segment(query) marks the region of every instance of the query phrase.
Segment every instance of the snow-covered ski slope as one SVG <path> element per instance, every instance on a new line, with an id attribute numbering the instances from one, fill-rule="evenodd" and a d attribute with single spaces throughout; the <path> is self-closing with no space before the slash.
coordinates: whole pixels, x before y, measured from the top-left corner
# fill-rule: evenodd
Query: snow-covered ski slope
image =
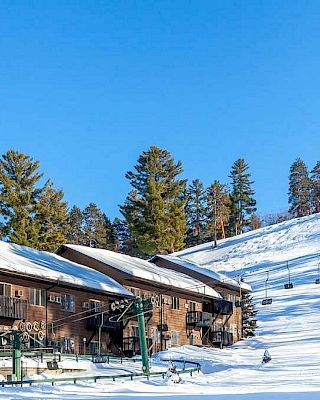
<path id="1" fill-rule="evenodd" d="M 259 311 L 257 318 L 259 327 L 255 338 L 243 341 L 221 352 L 214 350 L 205 350 L 202 354 L 198 349 L 195 353 L 194 359 L 208 359 L 203 363 L 205 372 L 211 369 L 218 371 L 206 377 L 217 390 L 258 392 L 279 391 L 292 392 L 319 391 L 316 398 L 320 399 L 320 285 L 314 282 L 320 278 L 318 271 L 320 260 L 320 214 L 284 222 L 280 224 L 267 227 L 232 238 L 220 241 L 216 249 L 209 243 L 174 254 L 197 263 L 206 268 L 242 276 L 252 285 L 254 300 Z M 260 363 L 265 349 L 269 350 L 272 358 L 271 362 L 261 367 Z M 269 271 L 269 279 L 267 285 L 267 297 L 272 299 L 272 304 L 263 306 L 261 302 L 266 296 L 267 271 Z M 289 270 L 293 289 L 285 289 L 284 285 L 289 282 Z M 190 348 L 181 350 L 182 354 L 193 352 Z M 215 354 L 211 363 L 208 353 Z M 172 349 L 172 353 L 177 356 L 179 351 Z M 311 392 L 306 398 L 311 398 Z"/>
<path id="2" fill-rule="evenodd" d="M 315 284 L 318 274 L 318 264 L 320 260 L 320 215 L 314 215 L 309 217 L 289 221 L 219 242 L 217 250 L 207 244 L 191 249 L 179 253 L 180 256 L 187 257 L 207 268 L 213 268 L 236 276 L 241 274 L 252 285 L 254 298 L 259 312 L 257 316 L 259 326 L 256 338 L 244 340 L 229 348 L 224 349 L 200 348 L 189 346 L 174 348 L 155 357 L 160 358 L 173 358 L 197 360 L 201 363 L 203 374 L 192 377 L 183 377 L 183 384 L 175 384 L 156 378 L 142 381 L 105 383 L 73 385 L 68 384 L 51 387 L 46 386 L 26 388 L 24 393 L 20 388 L 0 389 L 0 399 L 109 399 L 126 399 L 130 397 L 152 400 L 192 400 L 320 400 L 320 285 Z M 270 270 L 268 295 L 273 301 L 271 305 L 262 306 L 261 301 L 265 295 L 266 270 Z M 287 260 L 289 263 L 293 289 L 284 289 L 283 285 L 288 282 Z M 272 358 L 268 364 L 261 365 L 262 355 L 267 348 Z"/>
<path id="3" fill-rule="evenodd" d="M 230 272 L 235 271 L 239 274 L 247 270 L 252 271 L 255 266 L 259 268 L 269 268 L 282 262 L 289 260 L 296 260 L 300 257 L 314 256 L 320 253 L 320 214 L 315 214 L 311 216 L 295 219 L 255 230 L 241 235 L 218 241 L 218 247 L 214 248 L 212 242 L 186 249 L 172 254 L 174 256 L 197 263 L 204 268 L 213 269 L 217 271 Z"/>

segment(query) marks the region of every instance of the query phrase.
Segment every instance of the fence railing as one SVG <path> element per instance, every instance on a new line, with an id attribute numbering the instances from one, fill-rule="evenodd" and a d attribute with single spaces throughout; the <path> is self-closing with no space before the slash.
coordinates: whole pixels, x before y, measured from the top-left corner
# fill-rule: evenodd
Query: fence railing
<path id="1" fill-rule="evenodd" d="M 3 317 L 11 318 L 16 319 L 26 319 L 27 317 L 27 300 L 22 299 L 13 297 L 9 297 L 1 295 L 0 298 L 0 316 Z"/>
<path id="2" fill-rule="evenodd" d="M 31 379 L 19 381 L 4 381 L 0 382 L 0 387 L 11 386 L 20 386 L 27 385 L 31 386 L 35 384 L 39 384 L 50 383 L 53 387 L 56 383 L 71 382 L 76 383 L 84 381 L 91 381 L 96 382 L 99 380 L 110 380 L 114 381 L 119 378 L 124 379 L 128 379 L 132 380 L 135 378 L 144 378 L 148 379 L 153 376 L 161 376 L 163 380 L 166 376 L 166 372 L 150 372 L 147 376 L 143 373 L 134 373 L 111 375 L 99 375 L 83 376 L 54 378 L 36 379 L 33 380 Z M 183 369 L 177 369 L 176 373 L 177 375 L 184 374 L 190 374 L 191 377 L 195 373 L 199 373 L 201 369 L 200 364 L 198 363 L 185 360 L 161 360 L 165 362 L 169 361 L 178 363 L 183 363 Z M 186 368 L 186 364 L 194 365 L 192 368 Z"/>

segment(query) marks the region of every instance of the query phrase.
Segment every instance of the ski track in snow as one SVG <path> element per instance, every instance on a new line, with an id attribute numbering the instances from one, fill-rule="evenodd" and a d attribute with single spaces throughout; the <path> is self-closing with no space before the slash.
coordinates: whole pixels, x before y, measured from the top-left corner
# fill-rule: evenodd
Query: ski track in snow
<path id="1" fill-rule="evenodd" d="M 252 285 L 254 298 L 258 311 L 258 329 L 254 338 L 241 341 L 230 348 L 218 349 L 187 346 L 171 349 L 155 356 L 155 360 L 159 361 L 163 358 L 184 359 L 199 361 L 202 367 L 202 373 L 192 376 L 182 376 L 183 384 L 176 384 L 157 378 L 129 381 L 70 384 L 60 384 L 53 387 L 46 385 L 22 388 L 0 388 L 0 400 L 23 399 L 116 399 L 121 400 L 129 397 L 147 399 L 245 400 L 320 400 L 320 285 L 315 284 L 320 258 L 320 219 L 318 214 L 254 231 L 234 238 L 220 241 L 218 249 L 214 250 L 210 244 L 199 246 L 203 249 L 198 252 L 188 249 L 178 254 L 207 268 L 215 268 L 221 272 L 228 272 L 236 275 L 245 273 L 245 280 Z M 270 272 L 269 277 L 268 296 L 274 300 L 271 305 L 262 306 L 261 301 L 265 296 L 266 270 L 282 265 L 280 270 Z M 283 285 L 288 282 L 288 272 L 285 262 L 290 259 L 289 264 L 293 289 L 289 290 L 284 289 Z M 268 364 L 261 365 L 262 355 L 267 348 L 272 358 Z"/>

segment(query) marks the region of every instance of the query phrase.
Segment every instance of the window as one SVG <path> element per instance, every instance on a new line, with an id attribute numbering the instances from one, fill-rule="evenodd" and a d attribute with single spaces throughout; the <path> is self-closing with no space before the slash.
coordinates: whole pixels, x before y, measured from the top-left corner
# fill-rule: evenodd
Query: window
<path id="1" fill-rule="evenodd" d="M 89 303 L 90 310 L 94 311 L 95 312 L 99 312 L 101 309 L 102 305 L 100 301 L 94 300 L 90 300 Z"/>
<path id="2" fill-rule="evenodd" d="M 139 337 L 139 330 L 138 326 L 131 326 L 131 335 L 129 336 L 135 337 Z"/>
<path id="3" fill-rule="evenodd" d="M 179 298 L 177 297 L 172 297 L 171 306 L 172 309 L 177 310 L 179 309 Z"/>
<path id="4" fill-rule="evenodd" d="M 29 302 L 31 305 L 44 306 L 46 305 L 46 291 L 42 289 L 34 288 L 29 288 Z"/>
<path id="5" fill-rule="evenodd" d="M 99 342 L 97 341 L 91 341 L 89 344 L 89 353 L 92 354 L 98 354 L 99 352 Z"/>
<path id="6" fill-rule="evenodd" d="M 75 347 L 75 342 L 73 338 L 71 337 L 62 337 L 61 340 L 61 352 L 66 353 L 74 353 Z"/>
<path id="7" fill-rule="evenodd" d="M 171 337 L 171 346 L 179 346 L 180 344 L 180 332 L 176 331 L 173 331 Z"/>
<path id="8" fill-rule="evenodd" d="M 65 294 L 61 296 L 61 310 L 72 312 L 75 312 L 75 298 L 73 295 Z"/>
<path id="9" fill-rule="evenodd" d="M 8 297 L 11 297 L 11 285 L 6 283 L 0 283 L 0 295 Z"/>
<path id="10" fill-rule="evenodd" d="M 189 301 L 189 305 L 188 310 L 189 311 L 193 312 L 196 311 L 196 303 L 192 301 Z"/>

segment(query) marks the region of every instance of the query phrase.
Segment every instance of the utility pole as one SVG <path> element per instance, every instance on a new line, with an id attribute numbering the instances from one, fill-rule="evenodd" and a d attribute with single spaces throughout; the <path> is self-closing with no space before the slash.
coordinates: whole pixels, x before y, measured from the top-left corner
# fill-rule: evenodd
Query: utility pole
<path id="1" fill-rule="evenodd" d="M 22 380 L 21 367 L 21 332 L 17 330 L 13 330 L 12 333 L 13 337 L 12 348 L 12 373 L 13 371 L 14 380 L 20 381 Z"/>
<path id="2" fill-rule="evenodd" d="M 163 299 L 161 294 L 160 297 L 160 351 L 163 351 Z"/>
<path id="3" fill-rule="evenodd" d="M 102 355 L 101 354 L 101 333 L 102 327 L 104 323 L 104 312 L 102 312 L 101 317 L 100 315 L 101 319 L 99 326 L 98 333 L 98 356 Z"/>
<path id="4" fill-rule="evenodd" d="M 143 372 L 146 376 L 150 374 L 149 365 L 148 353 L 146 337 L 145 325 L 144 310 L 142 299 L 138 296 L 135 300 L 135 303 L 137 315 L 139 330 L 140 347 L 142 359 L 143 368 Z"/>

